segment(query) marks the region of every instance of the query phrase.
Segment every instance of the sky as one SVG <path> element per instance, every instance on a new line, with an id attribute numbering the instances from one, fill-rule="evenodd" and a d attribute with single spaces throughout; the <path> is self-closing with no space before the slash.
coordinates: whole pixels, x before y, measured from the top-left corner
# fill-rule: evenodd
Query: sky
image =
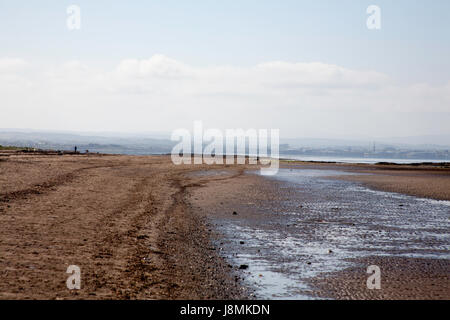
<path id="1" fill-rule="evenodd" d="M 450 134 L 450 1 L 388 0 L 251 1 L 247 0 L 198 1 L 42 1 L 0 0 L 0 128 L 25 128 L 49 130 L 140 132 L 169 131 L 179 128 L 191 129 L 194 120 L 202 120 L 205 128 L 279 129 L 282 137 L 360 138 Z M 71 4 L 80 7 L 80 29 L 70 30 L 67 25 L 67 9 Z M 381 29 L 368 29 L 366 23 L 370 15 L 366 11 L 369 5 L 379 6 Z"/>

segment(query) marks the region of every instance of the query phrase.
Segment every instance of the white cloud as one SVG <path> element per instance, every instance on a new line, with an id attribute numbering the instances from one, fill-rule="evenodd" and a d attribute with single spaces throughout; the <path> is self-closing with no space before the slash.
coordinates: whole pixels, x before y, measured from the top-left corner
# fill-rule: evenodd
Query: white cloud
<path id="1" fill-rule="evenodd" d="M 385 74 L 374 71 L 355 70 L 323 63 L 293 63 L 280 61 L 268 62 L 249 67 L 223 66 L 197 67 L 160 55 L 155 55 L 147 59 L 125 59 L 111 70 L 97 70 L 78 61 L 71 61 L 52 68 L 40 69 L 20 59 L 0 59 L 0 81 L 1 109 L 0 127 L 26 127 L 48 129 L 144 131 L 149 130 L 170 130 L 179 126 L 189 127 L 195 119 L 203 120 L 207 125 L 228 128 L 240 127 L 279 128 L 287 135 L 329 135 L 337 132 L 343 134 L 408 135 L 416 133 L 448 133 L 448 128 L 442 127 L 442 115 L 450 119 L 450 83 L 441 86 L 427 84 L 403 85 L 396 83 Z M 429 115 L 427 122 L 421 120 L 424 113 Z M 404 113 L 408 114 L 408 123 L 404 122 Z M 433 121 L 433 113 L 439 113 Z"/>
<path id="2" fill-rule="evenodd" d="M 16 58 L 0 58 L 0 74 L 11 73 L 22 71 L 26 68 L 27 68 L 28 64 L 22 59 Z"/>
<path id="3" fill-rule="evenodd" d="M 135 59 L 127 59 L 120 62 L 117 68 L 117 73 L 131 76 L 146 77 L 151 77 L 174 78 L 183 77 L 190 73 L 191 69 L 187 66 L 177 61 L 164 56 L 164 55 L 157 54 L 148 59 L 139 60 Z"/>

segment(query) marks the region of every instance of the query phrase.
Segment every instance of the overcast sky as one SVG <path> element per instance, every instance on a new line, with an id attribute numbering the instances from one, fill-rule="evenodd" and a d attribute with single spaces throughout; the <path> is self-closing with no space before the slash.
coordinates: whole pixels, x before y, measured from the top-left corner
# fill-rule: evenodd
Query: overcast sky
<path id="1" fill-rule="evenodd" d="M 112 131 L 125 132 L 170 131 L 179 127 L 192 128 L 193 120 L 203 120 L 205 127 L 232 128 L 278 128 L 282 137 L 378 137 L 450 134 L 450 0 L 340 1 L 260 1 L 233 0 L 213 1 L 39 1 L 1 0 L 0 8 L 0 128 L 22 128 L 85 131 Z M 368 6 L 374 4 L 381 8 L 381 30 L 369 30 L 366 25 Z M 81 10 L 81 30 L 71 30 L 67 27 L 68 5 L 77 5 Z"/>

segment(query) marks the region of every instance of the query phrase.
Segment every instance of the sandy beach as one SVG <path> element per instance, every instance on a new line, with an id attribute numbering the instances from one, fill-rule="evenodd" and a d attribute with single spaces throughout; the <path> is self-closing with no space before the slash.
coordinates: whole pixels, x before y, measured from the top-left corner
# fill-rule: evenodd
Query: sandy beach
<path id="1" fill-rule="evenodd" d="M 315 230 L 328 222 L 342 227 L 342 220 L 334 221 L 327 215 L 313 217 L 314 211 L 305 211 L 309 219 L 296 215 L 296 222 L 272 213 L 294 199 L 300 203 L 311 201 L 301 186 L 294 188 L 283 181 L 273 180 L 259 176 L 255 166 L 242 165 L 212 166 L 201 165 L 174 166 L 168 156 L 74 155 L 52 155 L 9 153 L 0 157 L 0 299 L 240 299 L 267 298 L 281 290 L 255 286 L 252 278 L 263 279 L 270 273 L 254 271 L 252 263 L 262 260 L 275 266 L 287 266 L 291 263 L 304 264 L 306 268 L 316 263 L 313 257 L 291 255 L 292 261 L 281 261 L 282 257 L 268 258 L 270 246 L 253 242 L 253 234 L 244 230 L 257 228 L 283 235 L 287 239 L 296 234 L 313 238 Z M 335 272 L 325 272 L 309 277 L 307 288 L 296 288 L 292 296 L 347 299 L 450 299 L 449 259 L 408 257 L 403 254 L 398 257 L 356 257 L 350 265 Z M 342 172 L 328 180 L 360 184 L 374 189 L 440 200 L 450 200 L 450 168 L 440 166 L 410 166 L 350 165 L 283 162 L 282 172 L 313 170 Z M 379 264 L 385 272 L 382 291 L 368 291 L 365 287 L 366 275 L 363 270 L 366 262 Z M 68 265 L 77 265 L 81 268 L 82 290 L 66 289 L 67 269 Z M 448 237 L 419 250 L 421 255 L 448 255 Z M 288 270 L 277 270 L 277 275 L 286 275 L 287 279 L 275 278 L 274 282 L 299 277 Z M 383 232 L 388 233 L 396 228 L 387 225 Z"/>
<path id="2" fill-rule="evenodd" d="M 210 242 L 208 228 L 204 219 L 190 210 L 187 200 L 190 180 L 180 178 L 182 174 L 196 168 L 175 167 L 168 157 L 96 156 L 72 156 L 16 155 L 2 158 L 0 165 L 0 224 L 2 229 L 0 235 L 0 299 L 182 299 L 239 298 L 245 296 L 234 277 L 228 273 L 228 266 L 217 254 Z M 81 268 L 82 290 L 69 291 L 66 287 L 66 270 L 69 265 L 77 265 Z"/>

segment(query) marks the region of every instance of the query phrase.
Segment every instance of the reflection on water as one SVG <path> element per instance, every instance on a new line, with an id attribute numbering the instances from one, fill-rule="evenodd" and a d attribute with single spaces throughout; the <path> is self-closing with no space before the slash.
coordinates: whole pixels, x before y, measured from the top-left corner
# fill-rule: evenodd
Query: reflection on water
<path id="1" fill-rule="evenodd" d="M 362 158 L 342 157 L 334 156 L 336 157 L 318 156 L 296 155 L 280 155 L 281 160 L 282 159 L 296 160 L 303 161 L 321 161 L 328 162 L 351 163 L 358 163 L 373 164 L 383 162 L 393 163 L 400 164 L 425 163 L 437 163 L 448 162 L 450 159 L 406 159 L 384 158 Z"/>
<path id="2" fill-rule="evenodd" d="M 371 255 L 394 255 L 398 256 L 449 259 L 450 239 L 448 231 L 450 227 L 450 202 L 425 199 L 394 193 L 370 190 L 358 183 L 325 178 L 329 176 L 347 174 L 339 171 L 319 170 L 303 170 L 281 169 L 278 175 L 271 178 L 285 182 L 283 186 L 291 191 L 289 199 L 280 203 L 265 202 L 260 209 L 266 218 L 255 221 L 242 219 L 217 221 L 217 225 L 227 239 L 223 246 L 223 253 L 237 264 L 249 264 L 245 280 L 250 286 L 255 287 L 257 298 L 308 299 L 308 289 L 305 280 L 322 272 L 336 271 L 349 266 L 348 258 L 356 258 Z M 236 238 L 245 241 L 245 246 L 240 246 L 236 251 Z"/>

